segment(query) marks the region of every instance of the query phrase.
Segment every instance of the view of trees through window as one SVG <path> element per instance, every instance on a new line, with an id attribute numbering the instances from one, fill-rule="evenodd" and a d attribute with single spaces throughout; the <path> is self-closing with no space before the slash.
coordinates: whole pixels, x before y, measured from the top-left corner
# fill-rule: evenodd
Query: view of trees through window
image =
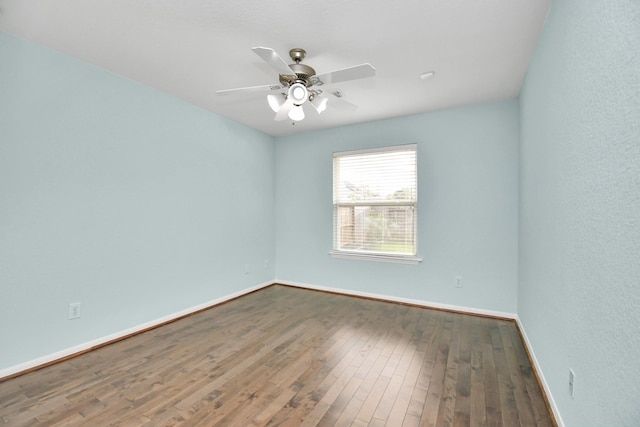
<path id="1" fill-rule="evenodd" d="M 382 252 L 408 254 L 415 254 L 413 239 L 414 219 L 413 207 L 360 206 L 351 206 L 349 207 L 340 207 L 339 211 L 340 221 L 340 250 L 352 250 L 368 252 Z"/>
<path id="2" fill-rule="evenodd" d="M 416 209 L 417 196 L 416 173 L 416 150 L 414 145 L 372 151 L 338 154 L 334 156 L 334 250 L 379 254 L 406 255 L 415 255 Z"/>

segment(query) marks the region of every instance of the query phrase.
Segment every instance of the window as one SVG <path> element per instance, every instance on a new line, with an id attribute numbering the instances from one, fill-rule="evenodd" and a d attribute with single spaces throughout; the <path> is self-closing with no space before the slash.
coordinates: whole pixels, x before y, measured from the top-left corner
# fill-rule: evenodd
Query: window
<path id="1" fill-rule="evenodd" d="M 334 162 L 333 166 L 334 240 L 333 256 L 351 258 L 364 258 L 387 261 L 414 263 L 421 261 L 417 257 L 416 239 L 417 199 L 417 166 L 416 145 L 404 145 L 379 149 L 350 152 L 334 153 Z"/>

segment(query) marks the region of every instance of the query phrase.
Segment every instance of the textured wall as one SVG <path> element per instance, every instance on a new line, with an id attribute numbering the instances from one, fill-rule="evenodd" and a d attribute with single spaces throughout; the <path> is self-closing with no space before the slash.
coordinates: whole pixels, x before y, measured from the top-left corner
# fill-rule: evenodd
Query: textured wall
<path id="1" fill-rule="evenodd" d="M 277 279 L 461 306 L 514 313 L 516 309 L 517 246 L 518 109 L 516 100 L 405 117 L 280 138 L 276 142 Z M 418 266 L 331 258 L 333 229 L 332 182 L 332 152 L 405 144 L 418 144 L 418 255 L 424 260 Z M 463 289 L 453 287 L 456 275 L 463 276 Z"/>
<path id="2" fill-rule="evenodd" d="M 0 369 L 96 339 L 235 292 L 272 279 L 274 270 L 264 268 L 264 258 L 274 258 L 273 179 L 273 138 L 163 94 L 43 48 L 0 33 L 0 259 Z M 68 303 L 82 301 L 82 318 L 67 321 Z M 244 264 L 251 264 L 250 274 L 244 274 Z"/>
<path id="3" fill-rule="evenodd" d="M 554 2 L 521 94 L 520 246 L 518 312 L 567 426 L 640 426 L 640 363 L 640 199 L 640 1 L 602 1 L 564 0 Z M 570 367 L 576 372 L 575 400 L 568 393 L 568 374 Z"/>

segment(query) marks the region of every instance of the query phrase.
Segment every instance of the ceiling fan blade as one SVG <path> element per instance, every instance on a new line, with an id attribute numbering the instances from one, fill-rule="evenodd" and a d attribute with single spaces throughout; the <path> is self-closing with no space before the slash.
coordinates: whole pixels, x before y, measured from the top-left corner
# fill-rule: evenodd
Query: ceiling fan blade
<path id="1" fill-rule="evenodd" d="M 311 78 L 312 83 L 315 85 L 329 84 L 342 82 L 346 81 L 371 77 L 375 76 L 376 71 L 374 67 L 367 63 L 358 65 L 315 76 Z"/>
<path id="2" fill-rule="evenodd" d="M 274 120 L 276 121 L 280 121 L 288 119 L 288 115 L 294 104 L 292 99 L 288 98 L 280 107 L 276 115 Z"/>
<path id="3" fill-rule="evenodd" d="M 284 87 L 278 84 L 274 84 L 270 85 L 265 85 L 248 87 L 236 88 L 232 89 L 220 90 L 216 91 L 216 95 L 224 95 L 240 93 L 249 93 L 258 92 L 273 91 L 282 90 Z"/>
<path id="4" fill-rule="evenodd" d="M 295 73 L 289 66 L 273 49 L 265 47 L 255 47 L 251 49 L 280 74 L 283 75 L 290 75 L 296 77 Z"/>
<path id="5" fill-rule="evenodd" d="M 336 91 L 327 92 L 332 94 L 336 98 L 332 98 L 332 105 L 338 108 L 345 110 L 354 111 L 358 109 L 358 106 L 346 100 L 342 91 L 338 90 L 334 90 Z"/>

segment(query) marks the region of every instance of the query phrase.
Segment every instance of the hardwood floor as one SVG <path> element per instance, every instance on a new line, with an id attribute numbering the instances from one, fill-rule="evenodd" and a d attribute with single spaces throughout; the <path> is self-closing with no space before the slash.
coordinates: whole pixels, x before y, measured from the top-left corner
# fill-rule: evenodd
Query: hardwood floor
<path id="1" fill-rule="evenodd" d="M 63 362 L 0 383 L 0 425 L 27 426 L 316 426 L 554 426 L 518 333 L 513 322 L 338 295 L 275 285 L 178 321 Z"/>

